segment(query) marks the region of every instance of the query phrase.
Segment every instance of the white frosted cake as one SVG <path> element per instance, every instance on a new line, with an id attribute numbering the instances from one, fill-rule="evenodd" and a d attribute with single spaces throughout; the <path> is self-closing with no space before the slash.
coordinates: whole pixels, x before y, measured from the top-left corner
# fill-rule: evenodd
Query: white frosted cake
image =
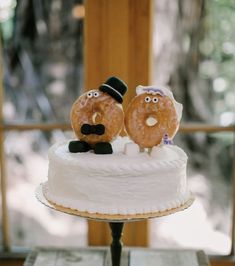
<path id="1" fill-rule="evenodd" d="M 68 149 L 68 142 L 53 145 L 49 152 L 49 163 L 48 182 L 44 187 L 44 193 L 47 199 L 63 207 L 74 209 L 84 212 L 107 214 L 139 214 L 157 212 L 161 212 L 179 207 L 187 202 L 191 196 L 187 188 L 186 171 L 187 157 L 183 150 L 175 145 L 166 145 L 162 144 L 154 148 L 150 156 L 147 151 L 132 155 L 125 155 L 125 143 L 131 141 L 127 138 L 123 138 L 119 137 L 113 144 L 113 154 L 101 155 L 94 154 L 92 151 L 84 153 L 70 153 Z"/>

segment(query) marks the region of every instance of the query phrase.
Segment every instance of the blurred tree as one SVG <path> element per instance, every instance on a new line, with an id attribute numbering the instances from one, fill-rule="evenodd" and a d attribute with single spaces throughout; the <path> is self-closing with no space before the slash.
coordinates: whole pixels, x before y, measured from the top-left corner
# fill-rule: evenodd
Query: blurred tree
<path id="1" fill-rule="evenodd" d="M 234 74 L 235 64 L 235 30 L 233 26 L 235 22 L 235 2 L 232 0 L 210 0 L 212 1 L 194 0 L 190 1 L 184 0 L 179 0 L 173 2 L 169 1 L 156 1 L 156 39 L 155 43 L 156 65 L 156 71 L 154 74 L 155 81 L 166 84 L 170 84 L 174 89 L 178 99 L 184 104 L 184 114 L 183 119 L 186 121 L 201 121 L 209 123 L 219 123 L 223 125 L 228 125 L 235 122 L 235 78 Z"/>
<path id="2" fill-rule="evenodd" d="M 83 59 L 82 55 L 83 47 L 83 18 L 82 13 L 75 12 L 77 7 L 83 8 L 82 1 L 42 0 L 31 1 L 29 0 L 18 0 L 13 21 L 14 25 L 12 38 L 4 41 L 5 75 L 4 81 L 6 98 L 5 105 L 5 120 L 15 120 L 19 121 L 32 120 L 36 122 L 45 121 L 68 121 L 69 109 L 74 99 L 78 94 L 83 82 L 82 74 L 83 68 Z"/>

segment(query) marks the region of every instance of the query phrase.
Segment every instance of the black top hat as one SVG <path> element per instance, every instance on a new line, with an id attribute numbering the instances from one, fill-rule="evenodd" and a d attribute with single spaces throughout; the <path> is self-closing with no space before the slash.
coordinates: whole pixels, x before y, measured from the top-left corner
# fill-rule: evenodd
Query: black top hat
<path id="1" fill-rule="evenodd" d="M 99 87 L 99 91 L 100 90 L 107 93 L 116 100 L 120 103 L 124 102 L 123 101 L 123 96 L 126 92 L 127 90 L 127 86 L 123 81 L 118 78 L 113 76 L 114 77 L 111 77 L 104 83 Z"/>

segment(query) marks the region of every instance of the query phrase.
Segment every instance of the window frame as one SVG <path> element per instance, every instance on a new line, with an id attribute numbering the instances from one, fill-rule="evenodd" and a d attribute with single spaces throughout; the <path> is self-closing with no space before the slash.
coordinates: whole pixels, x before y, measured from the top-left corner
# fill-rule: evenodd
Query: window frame
<path id="1" fill-rule="evenodd" d="M 98 44 L 92 39 L 97 36 L 89 25 L 89 23 L 96 25 L 96 34 L 102 37 L 98 41 L 110 34 L 102 28 L 110 23 L 103 25 L 95 23 L 96 15 L 99 22 L 102 12 L 106 12 L 106 8 L 114 9 L 115 13 L 122 16 L 119 21 L 126 20 L 133 24 L 139 23 L 138 25 L 145 23 L 141 30 L 138 26 L 131 39 L 128 33 L 124 36 L 126 41 L 124 47 L 125 53 L 129 52 L 129 43 L 135 43 L 134 37 L 147 40 L 142 48 L 141 52 L 136 53 L 136 48 L 131 50 L 132 54 L 125 62 L 126 68 L 130 61 L 131 78 L 126 77 L 130 85 L 134 88 L 138 79 L 147 81 L 150 79 L 151 66 L 150 68 L 151 60 L 151 17 L 151 0 L 147 1 L 133 1 L 132 4 L 135 4 L 135 12 L 142 12 L 145 2 L 148 4 L 147 9 L 149 12 L 145 21 L 139 19 L 142 17 L 131 13 L 132 14 L 129 18 L 125 12 L 116 12 L 115 5 L 111 5 L 108 0 L 103 3 L 102 9 L 100 4 L 95 1 L 86 1 L 86 15 L 89 13 L 90 17 L 86 22 L 85 35 L 86 41 L 85 58 L 84 62 L 86 67 L 85 76 L 85 83 L 86 87 L 92 87 L 96 84 L 99 84 L 99 80 L 107 76 L 108 62 L 113 60 L 106 60 L 114 56 L 112 53 L 106 54 L 106 58 L 97 58 L 100 60 L 95 60 L 92 54 L 87 51 L 95 51 L 92 47 Z M 71 129 L 70 124 L 44 124 L 40 123 L 34 124 L 5 124 L 3 117 L 3 103 L 4 99 L 3 86 L 3 73 L 2 54 L 1 40 L 0 43 L 0 168 L 0 175 L 2 210 L 2 220 L 3 252 L 0 252 L 0 256 L 6 254 L 10 257 L 14 258 L 16 253 L 20 253 L 27 254 L 28 250 L 20 249 L 16 252 L 12 247 L 10 241 L 10 233 L 7 198 L 7 177 L 5 171 L 5 161 L 4 138 L 5 132 L 12 131 L 29 131 L 33 130 L 50 131 L 56 129 L 65 131 Z M 233 188 L 232 206 L 231 251 L 229 255 L 212 257 L 214 261 L 228 260 L 233 257 L 234 253 L 235 219 L 235 125 L 224 127 L 224 126 L 204 124 L 191 124 L 187 123 L 180 126 L 180 133 L 190 133 L 201 132 L 205 133 L 220 132 L 232 132 L 234 136 L 233 147 L 234 145 L 233 162 L 232 184 Z M 112 70 L 117 72 L 122 70 L 121 76 L 126 76 L 128 72 L 123 67 L 123 62 L 118 59 Z M 132 56 L 138 56 L 142 61 L 146 63 L 146 66 L 141 65 L 140 67 L 147 70 L 139 72 L 138 66 Z M 110 35 L 108 40 L 111 42 L 113 37 L 116 41 L 116 35 Z M 95 62 L 99 66 L 95 69 L 101 72 L 93 71 Z M 118 52 L 120 50 L 120 46 L 115 46 Z M 89 12 L 94 9 L 95 4 L 96 12 Z M 110 15 L 111 22 L 115 22 Z M 128 5 L 128 1 L 124 4 Z M 145 31 L 149 28 L 149 32 Z M 144 35 L 140 38 L 140 34 Z M 97 52 L 97 55 L 102 54 Z M 117 52 L 117 57 L 120 55 Z M 125 31 L 125 24 L 123 28 Z M 120 65 L 117 64 L 120 61 Z"/>

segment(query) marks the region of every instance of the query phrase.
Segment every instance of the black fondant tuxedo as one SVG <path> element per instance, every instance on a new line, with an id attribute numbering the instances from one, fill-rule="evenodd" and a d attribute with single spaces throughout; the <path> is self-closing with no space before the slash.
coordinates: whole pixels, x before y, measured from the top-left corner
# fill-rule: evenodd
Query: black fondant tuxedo
<path id="1" fill-rule="evenodd" d="M 105 132 L 105 126 L 102 124 L 93 125 L 87 124 L 83 124 L 81 127 L 81 133 L 85 135 L 95 134 L 98 135 L 103 135 Z M 76 140 L 77 141 L 71 141 L 69 144 L 69 151 L 73 153 L 82 152 L 86 152 L 92 149 L 92 148 L 88 143 L 84 141 L 80 141 Z M 107 142 L 98 142 L 100 143 L 96 143 L 93 148 L 95 153 L 98 154 L 109 154 L 113 153 L 111 144 Z"/>

